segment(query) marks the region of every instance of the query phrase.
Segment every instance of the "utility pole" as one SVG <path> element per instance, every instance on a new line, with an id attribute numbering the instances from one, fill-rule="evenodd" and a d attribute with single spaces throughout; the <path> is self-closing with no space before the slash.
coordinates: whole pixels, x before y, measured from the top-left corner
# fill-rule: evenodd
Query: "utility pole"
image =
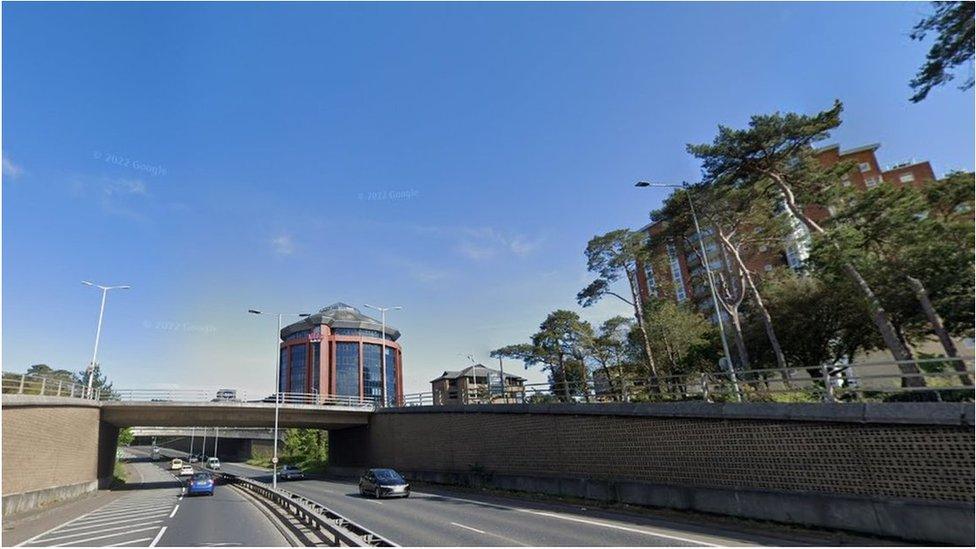
<path id="1" fill-rule="evenodd" d="M 93 355 L 92 359 L 87 369 L 87 384 L 85 398 L 92 398 L 93 394 L 92 391 L 94 372 L 97 362 L 97 354 L 99 343 L 106 300 L 108 291 L 114 289 L 130 289 L 129 285 L 111 286 L 102 286 L 89 281 L 81 281 L 85 285 L 99 288 L 102 292 L 100 308 L 98 319 Z"/>
<path id="2" fill-rule="evenodd" d="M 381 312 L 381 323 L 382 329 L 381 338 L 383 342 L 381 349 L 381 390 L 382 406 L 388 406 L 389 402 L 387 396 L 387 387 L 386 348 L 386 327 L 385 316 L 387 311 L 394 310 L 402 310 L 401 306 L 391 307 L 380 307 L 364 304 L 367 307 Z"/>

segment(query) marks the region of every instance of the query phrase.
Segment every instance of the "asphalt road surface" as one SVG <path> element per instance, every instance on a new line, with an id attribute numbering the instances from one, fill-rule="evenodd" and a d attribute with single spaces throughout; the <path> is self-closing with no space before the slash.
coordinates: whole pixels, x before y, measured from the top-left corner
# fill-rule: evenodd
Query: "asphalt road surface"
<path id="1" fill-rule="evenodd" d="M 804 540 L 792 539 L 785 532 L 783 537 L 735 531 L 727 527 L 667 520 L 587 508 L 576 505 L 533 502 L 517 499 L 439 489 L 413 490 L 409 499 L 376 499 L 360 496 L 355 480 L 303 480 L 278 482 L 279 488 L 303 495 L 320 503 L 399 545 L 410 546 L 668 546 L 805 545 Z M 270 472 L 243 464 L 224 463 L 221 467 L 226 472 L 270 482 Z"/>
<path id="2" fill-rule="evenodd" d="M 20 544 L 25 547 L 56 546 L 164 547 L 177 546 L 289 546 L 288 541 L 264 513 L 235 489 L 228 486 L 217 486 L 213 496 L 184 497 L 180 482 L 165 467 L 168 463 L 147 462 L 133 462 L 130 469 L 131 477 L 125 488 L 128 493 L 104 506 L 74 518 Z M 146 458 L 147 454 L 136 448 L 128 451 L 136 457 Z"/>

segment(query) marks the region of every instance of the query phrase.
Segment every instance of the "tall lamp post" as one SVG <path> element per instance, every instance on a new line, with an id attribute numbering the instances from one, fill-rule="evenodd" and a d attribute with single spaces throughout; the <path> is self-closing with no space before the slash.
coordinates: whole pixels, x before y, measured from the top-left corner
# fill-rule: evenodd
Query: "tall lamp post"
<path id="1" fill-rule="evenodd" d="M 721 312 L 719 308 L 717 293 L 714 282 L 704 243 L 704 236 L 701 230 L 688 184 L 684 181 L 681 185 L 661 183 L 651 183 L 644 181 L 640 181 L 635 184 L 636 187 L 660 187 L 681 189 L 685 191 L 700 247 L 701 261 L 705 269 L 706 275 L 719 328 L 721 341 L 723 346 L 724 359 L 728 365 L 737 400 L 741 402 L 742 399 L 734 366 L 732 361 Z"/>
<path id="2" fill-rule="evenodd" d="M 276 370 L 274 421 L 273 459 L 272 457 L 273 471 L 272 485 L 275 490 L 277 486 L 278 442 L 279 408 L 281 399 L 280 392 L 281 385 L 280 381 L 281 362 L 280 339 L 281 325 L 282 317 L 286 315 L 292 315 L 302 317 L 308 317 L 310 313 L 268 313 L 253 309 L 249 309 L 248 313 L 257 315 L 266 314 L 277 315 L 276 347 L 275 360 L 277 365 Z"/>
<path id="3" fill-rule="evenodd" d="M 386 312 L 392 310 L 402 310 L 401 306 L 391 307 L 380 307 L 364 304 L 367 307 L 381 312 L 381 316 L 382 332 L 381 336 L 383 343 L 381 350 L 381 382 L 382 386 L 381 390 L 382 406 L 388 406 L 387 391 L 387 382 L 386 378 L 387 374 L 386 363 L 386 337 L 385 326 L 386 328 L 385 318 Z"/>
<path id="4" fill-rule="evenodd" d="M 121 289 L 125 290 L 130 289 L 130 285 L 106 286 L 99 285 L 89 281 L 81 281 L 85 285 L 98 288 L 102 291 L 101 301 L 92 360 L 87 369 L 87 378 L 86 398 L 91 398 L 93 395 L 92 391 L 94 371 L 97 358 L 97 354 L 107 294 L 109 290 L 117 289 Z"/>

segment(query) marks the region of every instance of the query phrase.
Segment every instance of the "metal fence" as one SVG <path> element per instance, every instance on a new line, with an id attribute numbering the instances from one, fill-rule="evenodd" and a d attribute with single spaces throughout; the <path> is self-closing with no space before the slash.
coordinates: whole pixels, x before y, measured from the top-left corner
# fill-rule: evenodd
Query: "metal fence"
<path id="1" fill-rule="evenodd" d="M 805 368 L 768 368 L 717 372 L 700 372 L 635 379 L 631 377 L 608 375 L 598 370 L 597 380 L 524 384 L 520 386 L 507 386 L 504 395 L 498 387 L 491 390 L 484 384 L 458 388 L 446 393 L 421 392 L 404 395 L 402 406 L 416 406 L 454 404 L 527 404 L 553 402 L 601 403 L 608 402 L 650 402 L 695 400 L 709 402 L 876 402 L 909 400 L 960 401 L 974 401 L 973 373 L 973 357 L 960 358 L 930 358 L 907 361 L 886 361 L 812 366 Z"/>
<path id="2" fill-rule="evenodd" d="M 302 496 L 284 490 L 271 488 L 268 484 L 251 479 L 221 472 L 220 477 L 229 483 L 241 487 L 256 495 L 273 502 L 282 508 L 319 534 L 323 534 L 335 546 L 361 547 L 365 546 L 382 547 L 397 547 L 396 544 L 316 502 Z"/>
<path id="3" fill-rule="evenodd" d="M 86 385 L 60 379 L 16 373 L 3 372 L 0 376 L 3 394 L 18 394 L 42 396 L 53 396 L 79 398 L 86 398 Z M 92 391 L 92 398 L 97 399 L 101 398 L 101 390 L 97 388 Z"/>

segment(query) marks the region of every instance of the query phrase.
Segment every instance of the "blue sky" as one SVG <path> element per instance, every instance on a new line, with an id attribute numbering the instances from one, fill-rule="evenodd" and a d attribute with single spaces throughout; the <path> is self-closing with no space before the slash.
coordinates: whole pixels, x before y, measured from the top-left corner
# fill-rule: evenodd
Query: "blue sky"
<path id="1" fill-rule="evenodd" d="M 110 295 L 99 360 L 118 387 L 231 386 L 268 391 L 273 385 L 274 320 L 246 315 L 246 309 L 315 310 L 336 301 L 404 306 L 389 318 L 403 333 L 407 391 L 429 390 L 429 380 L 499 346 L 524 340 L 551 309 L 577 308 L 573 296 L 588 280 L 582 252 L 589 237 L 615 228 L 641 226 L 664 195 L 631 186 L 637 179 L 695 180 L 700 166 L 684 152 L 685 143 L 711 140 L 719 123 L 741 127 L 751 114 L 781 110 L 816 111 L 840 97 L 845 103 L 845 122 L 832 139 L 846 148 L 881 141 L 880 163 L 929 158 L 938 174 L 973 167 L 973 93 L 939 87 L 922 104 L 910 104 L 908 84 L 929 46 L 908 40 L 908 31 L 929 8 L 923 3 L 764 4 L 182 4 L 8 4 L 3 5 L 3 370 L 21 371 L 36 361 L 80 371 L 91 355 L 99 295 L 79 280 L 132 284 L 133 290 Z M 609 302 L 580 312 L 594 323 L 627 310 Z"/>

